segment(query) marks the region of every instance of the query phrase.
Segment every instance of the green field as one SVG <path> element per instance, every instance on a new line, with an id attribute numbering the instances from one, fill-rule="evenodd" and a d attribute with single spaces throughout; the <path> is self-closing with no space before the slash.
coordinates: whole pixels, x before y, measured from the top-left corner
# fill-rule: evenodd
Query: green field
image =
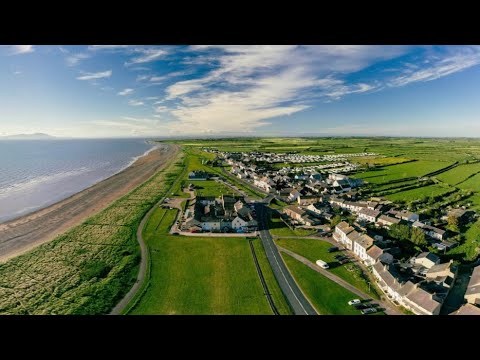
<path id="1" fill-rule="evenodd" d="M 150 285 L 140 300 L 130 313 L 135 314 L 272 314 L 256 271 L 247 240 L 243 238 L 209 238 L 160 235 L 148 237 L 146 241 L 150 250 L 151 266 L 151 274 Z"/>
<path id="2" fill-rule="evenodd" d="M 476 164 L 462 165 L 458 166 L 452 169 L 441 174 L 436 176 L 437 179 L 443 182 L 447 183 L 451 185 L 455 185 L 461 183 L 466 180 L 471 176 L 480 172 L 480 163 L 474 163 Z M 477 184 L 480 185 L 480 182 Z"/>
<path id="3" fill-rule="evenodd" d="M 478 192 L 480 191 L 480 174 L 477 174 L 463 182 L 457 185 L 459 186 L 456 187 L 467 190 L 472 190 Z"/>
<path id="4" fill-rule="evenodd" d="M 341 252 L 329 253 L 327 251 L 332 245 L 327 242 L 315 239 L 276 239 L 275 242 L 279 245 L 308 259 L 315 264 L 316 260 L 320 259 L 330 264 L 330 272 L 343 279 L 361 291 L 377 299 L 378 299 L 378 296 L 373 288 L 368 286 L 368 280 L 363 276 L 362 271 L 358 266 L 352 263 L 342 265 L 333 258 Z"/>
<path id="5" fill-rule="evenodd" d="M 393 165 L 362 173 L 355 174 L 355 177 L 360 178 L 370 183 L 386 183 L 393 180 L 414 177 L 420 177 L 424 175 L 451 165 L 449 162 L 437 161 L 418 161 L 397 165 Z"/>
<path id="6" fill-rule="evenodd" d="M 361 312 L 348 305 L 348 301 L 359 297 L 332 281 L 300 262 L 286 254 L 281 254 L 288 268 L 303 291 L 320 314 L 329 315 L 357 315 Z"/>
<path id="7" fill-rule="evenodd" d="M 222 195 L 231 195 L 238 196 L 239 194 L 229 187 L 215 181 L 211 180 L 205 181 L 190 181 L 189 183 L 195 185 L 195 192 L 197 196 L 209 197 L 212 196 L 218 197 Z"/>
<path id="8" fill-rule="evenodd" d="M 426 186 L 410 190 L 403 191 L 392 194 L 386 196 L 387 199 L 393 201 L 404 201 L 408 202 L 416 200 L 422 200 L 428 197 L 434 197 L 442 195 L 454 190 L 454 188 L 437 185 L 429 185 L 431 186 Z"/>

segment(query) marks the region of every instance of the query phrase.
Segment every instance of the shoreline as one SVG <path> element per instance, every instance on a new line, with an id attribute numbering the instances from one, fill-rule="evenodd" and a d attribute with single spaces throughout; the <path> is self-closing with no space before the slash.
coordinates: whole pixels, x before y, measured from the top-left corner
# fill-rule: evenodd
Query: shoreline
<path id="1" fill-rule="evenodd" d="M 178 146 L 161 143 L 148 150 L 127 167 L 120 171 L 64 199 L 42 208 L 7 221 L 0 224 L 0 263 L 26 252 L 39 245 L 49 241 L 82 223 L 88 218 L 104 209 L 119 198 L 131 191 L 143 183 L 159 170 L 167 165 L 179 150 Z"/>
<path id="2" fill-rule="evenodd" d="M 48 200 L 44 202 L 40 205 L 28 207 L 21 210 L 15 213 L 14 217 L 5 219 L 0 221 L 0 232 L 2 225 L 19 219 L 30 215 L 54 205 L 58 203 L 68 199 L 73 196 L 96 185 L 101 182 L 106 180 L 124 171 L 134 164 L 135 162 L 144 157 L 161 146 L 159 143 L 156 144 L 151 141 L 146 140 L 145 143 L 152 146 L 151 148 L 146 150 L 143 154 L 136 156 L 132 157 L 128 164 L 122 167 L 114 173 L 98 180 L 84 188 L 81 189 L 65 197 L 60 198 L 54 201 Z M 1 258 L 1 252 L 0 254 L 0 260 Z"/>

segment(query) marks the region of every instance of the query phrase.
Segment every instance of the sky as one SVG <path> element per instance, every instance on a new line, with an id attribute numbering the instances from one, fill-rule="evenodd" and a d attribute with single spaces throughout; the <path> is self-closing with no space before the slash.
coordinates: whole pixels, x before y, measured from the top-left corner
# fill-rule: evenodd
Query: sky
<path id="1" fill-rule="evenodd" d="M 51 45 L 2 45 L 0 49 L 0 135 L 41 132 L 60 137 L 84 137 L 229 136 L 352 136 L 480 136 L 480 46 L 420 46 L 330 45 L 322 46 L 198 45 L 192 46 L 96 45 L 55 46 Z"/>

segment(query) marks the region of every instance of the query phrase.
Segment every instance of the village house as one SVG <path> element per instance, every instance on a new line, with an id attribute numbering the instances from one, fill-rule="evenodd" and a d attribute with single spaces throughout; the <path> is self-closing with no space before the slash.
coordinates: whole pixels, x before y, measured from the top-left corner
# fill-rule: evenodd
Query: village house
<path id="1" fill-rule="evenodd" d="M 419 221 L 415 221 L 412 225 L 414 227 L 420 228 L 426 235 L 432 238 L 436 239 L 440 241 L 444 240 L 446 237 L 446 231 L 435 227 L 430 225 L 425 224 Z"/>
<path id="2" fill-rule="evenodd" d="M 422 266 L 428 269 L 432 268 L 435 264 L 436 265 L 440 263 L 440 258 L 436 255 L 430 252 L 423 252 L 416 256 L 414 260 L 414 263 Z"/>
<path id="3" fill-rule="evenodd" d="M 354 231 L 354 228 L 350 226 L 347 222 L 343 221 L 336 225 L 334 235 L 333 233 L 333 238 L 338 242 L 344 244 L 346 243 L 347 235 L 353 231 Z"/>
<path id="4" fill-rule="evenodd" d="M 301 208 L 296 205 L 292 205 L 285 207 L 283 210 L 284 213 L 291 218 L 299 222 L 303 222 L 302 220 L 302 216 L 305 215 L 305 211 Z"/>
<path id="5" fill-rule="evenodd" d="M 374 245 L 368 249 L 366 253 L 367 257 L 366 255 L 365 263 L 368 267 L 374 264 L 378 261 L 384 264 L 391 264 L 393 261 L 393 256 L 376 245 Z"/>
<path id="6" fill-rule="evenodd" d="M 450 314 L 448 315 L 480 315 L 480 307 L 467 303 L 467 304 L 462 305 L 457 311 Z"/>
<path id="7" fill-rule="evenodd" d="M 373 246 L 374 240 L 369 236 L 364 234 L 358 239 L 353 243 L 353 250 L 354 254 L 362 260 L 362 261 L 367 262 L 370 260 L 368 255 L 367 254 L 367 250 L 371 247 Z"/>
<path id="8" fill-rule="evenodd" d="M 389 227 L 394 224 L 399 224 L 401 221 L 401 219 L 400 219 L 386 215 L 383 215 L 383 214 L 379 216 L 377 220 L 377 224 L 379 224 L 382 226 Z"/>
<path id="9" fill-rule="evenodd" d="M 452 266 L 453 260 L 448 261 L 450 262 L 439 264 L 435 264 L 426 272 L 425 277 L 426 279 L 434 282 L 437 284 L 449 289 L 452 286 L 456 276 L 457 271 L 457 267 Z"/>
<path id="10" fill-rule="evenodd" d="M 369 208 L 363 208 L 359 213 L 358 218 L 365 221 L 375 223 L 381 214 L 380 211 L 371 209 Z"/>
<path id="11" fill-rule="evenodd" d="M 473 304 L 480 305 L 480 265 L 475 267 L 469 281 L 465 295 L 465 298 L 468 303 Z"/>
<path id="12" fill-rule="evenodd" d="M 414 222 L 419 220 L 419 215 L 415 213 L 405 210 L 398 211 L 398 210 L 391 209 L 388 213 L 400 219 L 411 222 Z"/>

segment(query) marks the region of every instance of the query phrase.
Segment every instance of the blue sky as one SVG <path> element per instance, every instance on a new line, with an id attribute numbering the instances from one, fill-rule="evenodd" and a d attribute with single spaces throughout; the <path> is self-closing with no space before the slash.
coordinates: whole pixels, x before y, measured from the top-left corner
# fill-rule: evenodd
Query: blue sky
<path id="1" fill-rule="evenodd" d="M 63 46 L 16 45 L 0 47 L 0 135 L 43 132 L 56 136 L 77 137 L 104 137 L 208 135 L 347 135 L 480 136 L 480 46 L 303 46 L 141 46 L 137 45 Z"/>

